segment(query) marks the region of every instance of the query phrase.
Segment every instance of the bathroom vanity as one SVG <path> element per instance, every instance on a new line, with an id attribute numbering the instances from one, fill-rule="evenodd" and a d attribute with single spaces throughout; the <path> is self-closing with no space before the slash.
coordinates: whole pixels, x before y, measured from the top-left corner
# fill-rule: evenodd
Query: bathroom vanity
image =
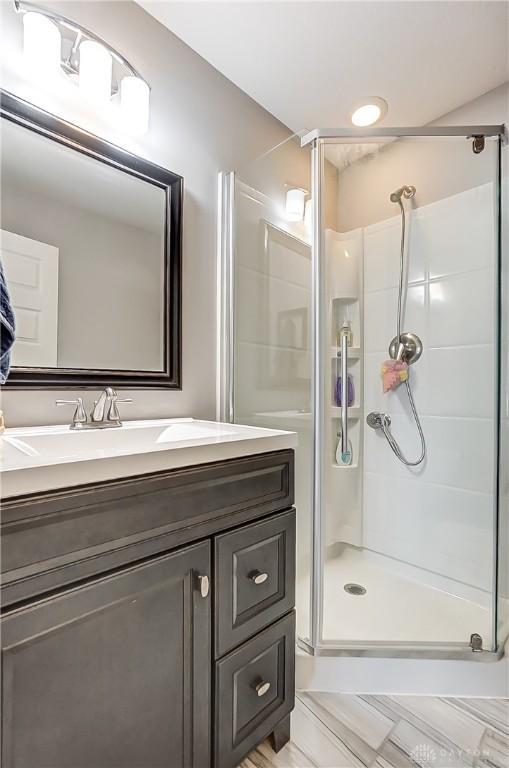
<path id="1" fill-rule="evenodd" d="M 295 435 L 289 433 L 187 420 L 162 420 L 158 422 L 134 422 L 116 430 L 75 434 L 61 427 L 7 430 L 3 438 L 5 493 L 1 526 L 2 560 L 3 765 L 7 768 L 54 766 L 61 768 L 186 768 L 208 766 L 235 768 L 250 750 L 270 735 L 277 750 L 289 739 L 289 720 L 294 701 L 294 649 L 295 515 L 293 503 Z"/>
<path id="2" fill-rule="evenodd" d="M 8 429 L 1 438 L 2 520 L 2 765 L 10 768 L 234 768 L 253 747 L 270 735 L 277 749 L 289 738 L 289 718 L 294 696 L 294 628 L 295 534 L 293 449 L 297 441 L 293 433 L 184 419 L 121 422 L 115 386 L 124 389 L 181 388 L 181 346 L 182 178 L 7 93 L 1 92 L 3 203 L 1 256 L 17 322 L 25 329 L 13 346 L 7 387 L 70 390 L 105 389 L 92 406 L 79 397 L 55 402 L 68 408 L 67 425 Z M 33 285 L 38 299 L 27 325 L 25 285 Z"/>

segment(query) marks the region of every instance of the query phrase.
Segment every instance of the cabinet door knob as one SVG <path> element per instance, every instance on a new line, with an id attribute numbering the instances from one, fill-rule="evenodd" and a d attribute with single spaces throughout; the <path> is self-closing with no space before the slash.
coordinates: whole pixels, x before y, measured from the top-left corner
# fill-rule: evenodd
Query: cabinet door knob
<path id="1" fill-rule="evenodd" d="M 262 681 L 256 685 L 255 690 L 257 694 L 258 697 L 261 697 L 265 695 L 269 690 L 271 686 L 272 685 L 268 682 L 264 682 Z"/>
<path id="2" fill-rule="evenodd" d="M 257 585 L 263 584 L 268 578 L 268 573 L 256 571 L 253 571 L 253 572 L 249 574 L 249 578 Z"/>
<path id="3" fill-rule="evenodd" d="M 208 575 L 199 575 L 198 577 L 200 585 L 200 592 L 202 597 L 205 598 L 208 596 L 209 592 L 210 584 Z"/>

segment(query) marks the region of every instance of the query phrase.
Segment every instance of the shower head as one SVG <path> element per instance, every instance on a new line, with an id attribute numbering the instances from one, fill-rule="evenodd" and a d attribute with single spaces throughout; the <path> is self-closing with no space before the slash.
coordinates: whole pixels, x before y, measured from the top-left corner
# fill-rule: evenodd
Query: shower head
<path id="1" fill-rule="evenodd" d="M 413 197 L 416 192 L 416 187 L 409 185 L 404 185 L 390 195 L 390 201 L 397 203 L 401 202 L 402 197 L 409 199 Z"/>

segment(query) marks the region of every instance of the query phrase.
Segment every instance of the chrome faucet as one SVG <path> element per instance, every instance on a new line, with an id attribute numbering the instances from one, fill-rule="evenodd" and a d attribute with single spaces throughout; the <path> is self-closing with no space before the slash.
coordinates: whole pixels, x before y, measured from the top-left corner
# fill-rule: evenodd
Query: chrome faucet
<path id="1" fill-rule="evenodd" d="M 108 420 L 112 404 L 117 396 L 115 390 L 111 387 L 106 387 L 101 394 L 98 400 L 94 402 L 94 407 L 90 416 L 91 423 L 103 423 L 105 420 L 105 414 L 108 413 Z"/>
<path id="2" fill-rule="evenodd" d="M 98 400 L 93 402 L 95 403 L 88 420 L 83 404 L 83 399 L 80 397 L 74 400 L 57 400 L 55 405 L 75 405 L 76 408 L 69 428 L 75 430 L 121 427 L 122 424 L 118 410 L 117 404 L 132 402 L 132 398 L 119 398 L 115 389 L 111 387 L 106 387 L 101 394 Z"/>

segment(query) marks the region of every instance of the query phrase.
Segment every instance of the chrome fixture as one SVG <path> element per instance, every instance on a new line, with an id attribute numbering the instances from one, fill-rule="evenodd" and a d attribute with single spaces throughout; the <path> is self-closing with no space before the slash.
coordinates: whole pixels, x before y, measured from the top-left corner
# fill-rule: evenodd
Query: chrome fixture
<path id="1" fill-rule="evenodd" d="M 258 698 L 263 696 L 269 691 L 271 686 L 270 682 L 261 681 L 255 686 L 255 690 L 257 694 Z"/>
<path id="2" fill-rule="evenodd" d="M 390 195 L 390 201 L 400 203 L 402 197 L 409 199 L 415 196 L 416 190 L 415 186 L 409 185 L 404 185 Z"/>
<path id="3" fill-rule="evenodd" d="M 344 333 L 341 338 L 341 431 L 339 436 L 341 445 L 340 459 L 342 465 L 349 465 L 352 463 L 353 455 L 351 443 L 348 436 L 348 336 Z"/>
<path id="4" fill-rule="evenodd" d="M 378 143 L 382 137 L 388 139 L 415 137 L 421 138 L 442 137 L 460 137 L 469 139 L 495 137 L 499 138 L 506 145 L 509 140 L 505 125 L 497 124 L 443 126 L 410 127 L 378 127 L 371 133 L 362 128 L 316 128 L 301 136 L 301 147 L 320 141 L 327 143 L 351 143 L 353 139 L 362 139 L 362 141 Z"/>
<path id="5" fill-rule="evenodd" d="M 87 418 L 83 403 L 83 399 L 79 397 L 74 400 L 57 400 L 55 405 L 77 405 L 70 425 L 70 429 L 77 430 L 90 429 L 113 428 L 122 426 L 117 406 L 118 403 L 127 403 L 132 402 L 132 398 L 119 398 L 117 392 L 111 387 L 106 387 L 101 394 L 98 400 L 94 402 L 94 406 L 90 415 L 90 419 Z"/>
<path id="6" fill-rule="evenodd" d="M 367 592 L 366 588 L 359 584 L 355 583 L 347 583 L 343 587 L 346 592 L 351 595 L 356 596 L 364 596 Z"/>
<path id="7" fill-rule="evenodd" d="M 68 405 L 74 405 L 76 406 L 69 429 L 83 429 L 85 424 L 87 423 L 87 416 L 84 407 L 82 397 L 71 400 L 59 399 L 55 401 L 57 406 Z"/>
<path id="8" fill-rule="evenodd" d="M 46 82 L 56 81 L 62 72 L 74 83 L 78 85 L 83 96 L 99 106 L 103 106 L 119 94 L 120 114 L 128 131 L 139 135 L 148 131 L 150 90 L 149 85 L 129 61 L 102 38 L 71 19 L 26 0 L 14 0 L 15 11 L 23 15 L 24 39 L 24 60 L 34 77 L 44 77 Z"/>
<path id="9" fill-rule="evenodd" d="M 382 429 L 383 426 L 390 427 L 391 423 L 390 415 L 379 412 L 370 412 L 366 418 L 366 421 L 369 427 L 376 430 L 378 429 Z"/>
<path id="10" fill-rule="evenodd" d="M 473 633 L 470 637 L 470 645 L 472 652 L 483 652 L 483 639 L 481 635 L 477 633 Z"/>
<path id="11" fill-rule="evenodd" d="M 484 135 L 472 135 L 472 149 L 474 154 L 480 154 L 484 150 L 485 146 L 485 139 Z"/>
<path id="12" fill-rule="evenodd" d="M 266 582 L 268 578 L 268 573 L 256 570 L 249 574 L 249 577 L 252 582 L 257 585 L 260 585 Z"/>
<path id="13" fill-rule="evenodd" d="M 402 332 L 399 337 L 394 337 L 389 346 L 389 354 L 391 359 L 400 360 L 410 365 L 416 362 L 421 356 L 423 349 L 421 340 L 417 335 L 410 332 Z"/>
<path id="14" fill-rule="evenodd" d="M 208 575 L 199 575 L 198 580 L 200 589 L 200 593 L 203 598 L 205 598 L 209 595 L 210 585 L 210 581 Z"/>
<path id="15" fill-rule="evenodd" d="M 391 359 L 404 362 L 410 365 L 417 361 L 422 353 L 422 342 L 416 334 L 401 331 L 403 308 L 403 285 L 405 270 L 404 260 L 406 236 L 406 215 L 402 200 L 413 198 L 416 192 L 416 187 L 409 185 L 404 185 L 390 195 L 390 201 L 399 204 L 402 222 L 401 226 L 400 267 L 397 316 L 397 336 L 390 342 L 389 353 Z M 373 429 L 382 431 L 393 452 L 400 461 L 407 466 L 416 466 L 422 463 L 426 454 L 426 445 L 423 431 L 413 397 L 410 381 L 410 371 L 405 382 L 408 397 L 414 420 L 419 434 L 421 445 L 421 452 L 419 458 L 413 461 L 406 459 L 390 429 L 391 423 L 390 417 L 386 414 L 377 412 L 371 412 L 366 419 L 367 424 Z"/>

